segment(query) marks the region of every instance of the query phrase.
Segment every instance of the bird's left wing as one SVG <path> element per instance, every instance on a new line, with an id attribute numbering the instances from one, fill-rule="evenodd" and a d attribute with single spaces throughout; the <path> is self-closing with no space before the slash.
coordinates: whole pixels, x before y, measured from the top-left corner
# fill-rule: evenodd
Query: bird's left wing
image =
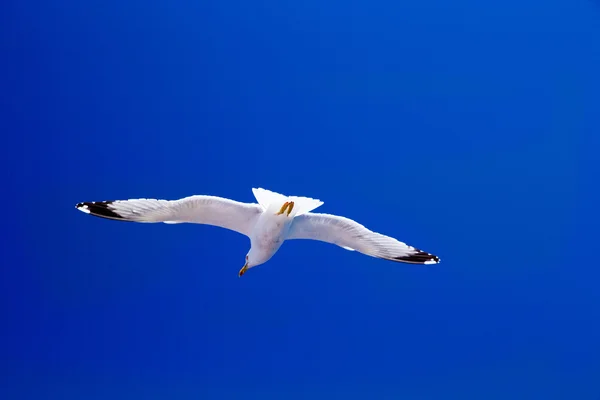
<path id="1" fill-rule="evenodd" d="M 213 196 L 196 195 L 175 200 L 139 199 L 93 202 L 85 202 L 77 204 L 76 208 L 83 212 L 96 216 L 116 220 L 138 222 L 191 223 L 205 224 L 222 227 L 249 236 L 258 217 L 262 212 L 262 208 L 257 204 L 250 204 Z"/>
<path id="2" fill-rule="evenodd" d="M 420 264 L 434 264 L 440 262 L 438 257 L 415 248 L 393 238 L 372 231 L 357 222 L 347 218 L 334 215 L 314 213 L 308 213 L 294 218 L 290 231 L 286 239 L 308 239 L 321 241 L 337 245 L 349 250 L 354 250 L 373 257 L 385 259 L 393 261 Z"/>

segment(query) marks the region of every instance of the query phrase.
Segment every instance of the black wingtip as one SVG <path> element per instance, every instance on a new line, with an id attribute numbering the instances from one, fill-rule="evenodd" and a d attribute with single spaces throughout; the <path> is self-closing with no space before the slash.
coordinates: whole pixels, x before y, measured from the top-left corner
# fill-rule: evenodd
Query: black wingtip
<path id="1" fill-rule="evenodd" d="M 112 219 L 124 220 L 124 218 L 109 208 L 109 205 L 115 201 L 103 201 L 101 202 L 83 202 L 76 204 L 76 208 L 81 211 L 85 213 L 100 217 Z"/>
<path id="2" fill-rule="evenodd" d="M 436 264 L 440 262 L 440 258 L 432 254 L 416 249 L 414 250 L 417 252 L 399 257 L 395 257 L 392 259 L 396 261 L 403 262 L 421 264 Z"/>

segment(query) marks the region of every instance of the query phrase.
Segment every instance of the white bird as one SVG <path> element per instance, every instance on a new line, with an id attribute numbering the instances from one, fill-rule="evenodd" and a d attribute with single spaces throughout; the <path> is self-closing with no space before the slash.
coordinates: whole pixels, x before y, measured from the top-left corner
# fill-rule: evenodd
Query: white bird
<path id="1" fill-rule="evenodd" d="M 253 193 L 258 203 L 244 203 L 220 197 L 200 195 L 191 196 L 176 200 L 138 199 L 77 203 L 76 208 L 85 213 L 114 220 L 152 223 L 161 222 L 169 224 L 182 223 L 193 223 L 217 226 L 238 232 L 250 238 L 251 246 L 244 265 L 239 272 L 240 277 L 249 269 L 265 263 L 276 253 L 285 240 L 296 239 L 307 239 L 321 241 L 337 245 L 348 250 L 355 251 L 374 257 L 399 262 L 419 264 L 435 264 L 440 261 L 438 257 L 415 248 L 388 236 L 377 233 L 350 219 L 340 216 L 310 212 L 323 204 L 320 200 L 305 197 L 287 196 L 260 188 L 252 188 Z"/>

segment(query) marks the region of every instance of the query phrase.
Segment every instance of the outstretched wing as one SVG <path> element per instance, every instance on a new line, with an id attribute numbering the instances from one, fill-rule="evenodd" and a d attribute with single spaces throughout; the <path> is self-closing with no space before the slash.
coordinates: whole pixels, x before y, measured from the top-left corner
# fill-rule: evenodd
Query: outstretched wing
<path id="1" fill-rule="evenodd" d="M 139 199 L 93 202 L 85 202 L 77 204 L 76 208 L 83 212 L 96 216 L 115 220 L 153 223 L 157 222 L 170 223 L 193 223 L 217 226 L 238 232 L 247 236 L 250 234 L 257 218 L 262 212 L 262 208 L 257 204 L 249 204 L 213 196 L 196 195 L 175 200 Z"/>
<path id="2" fill-rule="evenodd" d="M 305 239 L 316 240 L 338 245 L 349 250 L 354 250 L 373 257 L 385 259 L 393 261 L 420 264 L 434 264 L 440 261 L 438 257 L 415 248 L 388 236 L 377 233 L 350 219 L 344 217 L 326 214 L 308 213 L 294 218 L 290 231 L 286 239 Z"/>

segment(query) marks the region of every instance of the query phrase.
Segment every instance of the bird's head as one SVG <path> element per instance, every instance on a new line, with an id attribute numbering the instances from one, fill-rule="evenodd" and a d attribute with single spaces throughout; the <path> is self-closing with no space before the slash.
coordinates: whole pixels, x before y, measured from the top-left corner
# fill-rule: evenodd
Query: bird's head
<path id="1" fill-rule="evenodd" d="M 253 267 L 261 264 L 261 262 L 255 258 L 252 249 L 250 249 L 250 250 L 245 257 L 245 263 L 241 270 L 239 271 L 239 275 L 240 277 L 249 269 Z"/>

